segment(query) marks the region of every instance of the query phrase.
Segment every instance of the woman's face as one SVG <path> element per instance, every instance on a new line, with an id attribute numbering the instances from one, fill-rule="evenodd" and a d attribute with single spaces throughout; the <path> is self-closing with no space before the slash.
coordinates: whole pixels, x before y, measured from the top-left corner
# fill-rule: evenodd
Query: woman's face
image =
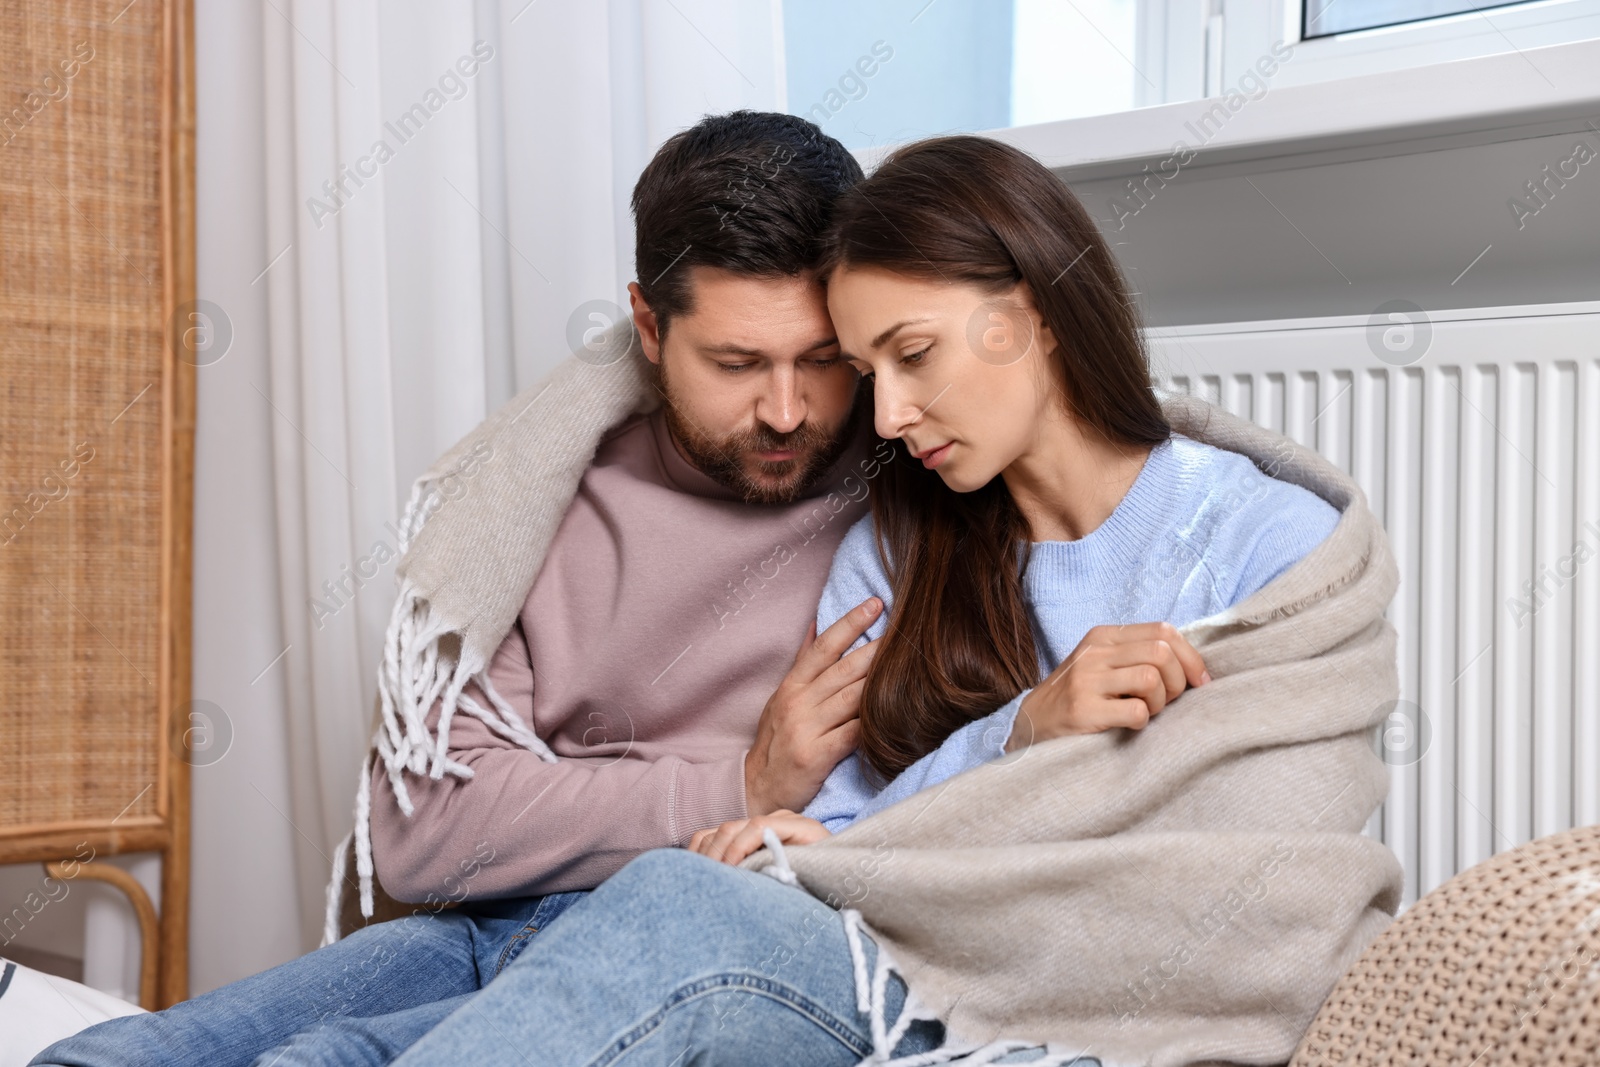
<path id="1" fill-rule="evenodd" d="M 968 284 L 924 280 L 874 267 L 845 267 L 835 270 L 828 282 L 828 307 L 844 358 L 861 373 L 874 377 L 874 424 L 880 437 L 899 440 L 958 493 L 981 488 L 1031 448 L 1045 420 L 1063 412 L 1049 357 L 1056 343 L 1034 309 L 1024 285 L 997 297 Z"/>

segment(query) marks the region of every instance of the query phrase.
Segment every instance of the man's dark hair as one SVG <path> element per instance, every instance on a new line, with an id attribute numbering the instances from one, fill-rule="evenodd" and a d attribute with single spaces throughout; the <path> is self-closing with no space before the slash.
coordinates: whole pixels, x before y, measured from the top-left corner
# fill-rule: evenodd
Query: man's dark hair
<path id="1" fill-rule="evenodd" d="M 708 117 L 669 138 L 642 172 L 631 197 L 636 226 L 636 274 L 644 299 L 656 316 L 662 337 L 672 317 L 692 310 L 687 268 L 698 264 L 756 277 L 794 276 L 817 266 L 822 254 L 822 236 L 830 220 L 835 199 L 864 175 L 850 152 L 808 120 L 787 114 L 741 110 Z"/>

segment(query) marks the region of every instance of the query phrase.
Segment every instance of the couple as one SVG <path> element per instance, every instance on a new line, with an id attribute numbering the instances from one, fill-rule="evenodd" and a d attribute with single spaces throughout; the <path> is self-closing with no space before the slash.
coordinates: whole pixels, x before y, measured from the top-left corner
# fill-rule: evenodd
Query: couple
<path id="1" fill-rule="evenodd" d="M 1328 538 L 1346 505 L 1265 473 L 1244 456 L 1175 432 L 1152 390 L 1132 302 L 1103 237 L 1070 191 L 1035 159 L 987 138 L 942 137 L 898 149 L 867 179 L 843 147 L 795 116 L 741 112 L 707 119 L 664 144 L 634 189 L 638 278 L 630 290 L 642 361 L 569 368 L 560 408 L 508 405 L 557 422 L 585 403 L 582 374 L 639 375 L 661 403 L 610 424 L 564 497 L 569 501 L 486 670 L 387 718 L 369 775 L 372 865 L 393 897 L 465 902 L 366 927 L 307 956 L 155 1014 L 112 1020 L 47 1049 L 35 1064 L 769 1064 L 852 1064 L 865 1060 L 1072 1063 L 1075 1056 L 1021 1031 L 958 1045 L 938 1011 L 923 1006 L 855 911 L 825 905 L 789 864 L 799 850 L 972 769 L 1103 734 L 1102 767 L 1138 748 L 1141 730 L 1184 692 L 1214 684 L 1198 650 L 1176 630 L 1244 603 Z M 1324 926 L 1348 925 L 1331 954 L 1346 962 L 1374 930 L 1331 905 Z M 1195 828 L 1253 829 L 1236 810 L 1195 810 Z M 1393 869 L 1358 891 L 1392 914 Z M 1139 994 L 1141 1007 L 1170 995 L 1171 977 Z M 1108 973 L 1105 1001 L 1127 995 Z M 424 711 L 430 744 L 413 744 Z M 1338 820 L 1358 828 L 1371 807 Z"/>

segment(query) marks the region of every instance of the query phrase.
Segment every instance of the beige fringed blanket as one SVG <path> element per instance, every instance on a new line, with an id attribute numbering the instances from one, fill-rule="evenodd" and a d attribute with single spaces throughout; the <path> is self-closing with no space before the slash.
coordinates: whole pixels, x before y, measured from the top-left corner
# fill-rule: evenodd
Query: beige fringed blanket
<path id="1" fill-rule="evenodd" d="M 1393 854 L 1360 831 L 1385 794 L 1386 773 L 1371 738 L 1397 693 L 1394 632 L 1382 617 L 1398 581 L 1384 535 L 1354 484 L 1320 457 L 1199 401 L 1177 398 L 1165 406 L 1179 432 L 1253 457 L 1268 472 L 1319 493 L 1344 513 L 1330 539 L 1228 615 L 1189 628 L 1215 681 L 1180 698 L 1141 732 L 1057 739 L 968 772 L 785 857 L 802 887 L 846 910 L 852 928 L 864 922 L 928 1012 L 947 1021 L 956 1049 L 1011 1038 L 1099 1056 L 1108 1064 L 1284 1063 L 1327 992 L 1396 909 L 1402 874 Z M 381 720 L 373 742 L 403 805 L 409 775 L 471 774 L 446 758 L 449 718 L 471 713 L 539 755 L 554 758 L 491 689 L 489 708 L 462 698 L 468 679 L 486 686 L 485 668 L 530 590 L 548 545 L 604 432 L 624 418 L 657 405 L 636 349 L 608 364 L 571 360 L 487 419 L 418 480 L 404 518 L 400 586 L 380 670 Z M 371 860 L 366 831 L 368 774 L 363 769 L 354 834 L 364 911 L 370 913 Z M 894 1020 L 882 1020 L 881 975 L 861 973 L 861 999 L 876 1011 L 880 1039 L 893 1046 Z M 444 700 L 443 724 L 430 733 L 423 719 L 436 699 Z M 484 458 L 467 485 L 457 486 L 467 455 Z M 774 855 L 763 850 L 746 865 L 766 868 Z M 335 909 L 343 872 L 336 871 L 329 902 Z"/>

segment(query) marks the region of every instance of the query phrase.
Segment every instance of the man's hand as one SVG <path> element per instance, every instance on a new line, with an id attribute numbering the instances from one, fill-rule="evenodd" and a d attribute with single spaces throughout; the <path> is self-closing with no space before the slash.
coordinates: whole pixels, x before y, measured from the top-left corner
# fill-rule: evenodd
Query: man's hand
<path id="1" fill-rule="evenodd" d="M 1066 735 L 1095 733 L 1117 728 L 1142 729 L 1154 715 L 1189 687 L 1203 685 L 1211 679 L 1197 650 L 1168 623 L 1092 627 L 1071 655 L 1023 699 L 1005 749 L 1008 753 L 1040 741 Z"/>
<path id="2" fill-rule="evenodd" d="M 880 641 L 874 640 L 841 658 L 845 650 L 866 631 L 884 607 L 878 598 L 871 597 L 816 636 L 813 622 L 789 672 L 765 706 L 744 766 L 748 815 L 759 816 L 781 810 L 802 810 L 812 799 L 833 767 L 856 747 L 859 735 L 858 710 L 866 676 Z"/>
<path id="3" fill-rule="evenodd" d="M 787 810 L 779 810 L 766 815 L 728 821 L 718 827 L 701 830 L 694 834 L 688 847 L 692 851 L 731 865 L 736 865 L 763 846 L 762 833 L 765 828 L 773 829 L 782 845 L 805 845 L 832 835 L 821 823 Z"/>

